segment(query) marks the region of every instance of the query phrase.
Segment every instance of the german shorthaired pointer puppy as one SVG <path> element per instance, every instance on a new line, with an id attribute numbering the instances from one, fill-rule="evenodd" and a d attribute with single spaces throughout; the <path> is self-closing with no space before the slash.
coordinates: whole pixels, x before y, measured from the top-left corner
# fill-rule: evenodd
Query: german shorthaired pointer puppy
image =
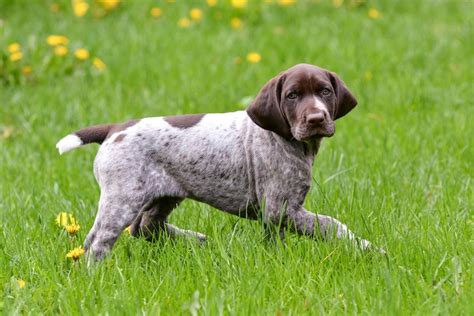
<path id="1" fill-rule="evenodd" d="M 171 236 L 180 235 L 193 236 L 203 241 L 206 237 L 199 233 L 183 230 L 167 223 L 167 216 L 186 198 L 202 202 L 229 213 L 251 219 L 261 218 L 265 225 L 274 225 L 282 231 L 286 228 L 304 235 L 326 238 L 349 238 L 366 250 L 371 244 L 366 240 L 357 238 L 346 226 L 334 218 L 309 212 L 302 206 L 312 181 L 313 162 L 323 137 L 331 137 L 335 132 L 335 120 L 345 115 L 358 104 L 355 98 L 336 74 L 309 64 L 299 64 L 281 73 L 266 84 L 246 111 L 216 114 L 201 114 L 148 118 L 120 124 L 101 125 L 85 128 L 63 138 L 57 145 L 60 154 L 89 143 L 102 143 L 94 162 L 94 173 L 101 190 L 98 213 L 93 226 L 85 241 L 85 248 L 89 255 L 99 259 L 104 257 L 111 249 L 124 228 L 131 225 L 131 235 L 143 234 L 147 239 L 163 232 Z"/>

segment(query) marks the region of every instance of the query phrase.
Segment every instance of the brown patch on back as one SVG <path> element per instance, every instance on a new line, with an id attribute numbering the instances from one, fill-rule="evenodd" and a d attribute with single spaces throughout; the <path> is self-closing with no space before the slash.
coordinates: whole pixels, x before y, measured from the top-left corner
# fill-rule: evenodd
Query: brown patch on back
<path id="1" fill-rule="evenodd" d="M 166 122 L 172 126 L 177 128 L 184 129 L 189 128 L 199 123 L 202 118 L 203 118 L 205 114 L 190 114 L 190 115 L 168 116 L 163 118 Z"/>
<path id="2" fill-rule="evenodd" d="M 114 142 L 120 142 L 125 138 L 126 134 L 122 133 L 120 134 L 115 138 Z"/>

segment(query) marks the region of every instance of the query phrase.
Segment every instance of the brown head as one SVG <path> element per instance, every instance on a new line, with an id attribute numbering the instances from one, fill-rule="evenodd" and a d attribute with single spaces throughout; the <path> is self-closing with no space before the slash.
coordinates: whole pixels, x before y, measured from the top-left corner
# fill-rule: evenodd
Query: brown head
<path id="1" fill-rule="evenodd" d="M 254 122 L 261 127 L 271 131 L 289 140 L 305 141 L 319 137 L 331 137 L 335 132 L 335 120 L 345 115 L 357 105 L 357 101 L 340 78 L 336 74 L 321 68 L 307 64 L 299 64 L 279 74 L 263 87 L 253 103 L 247 109 L 247 113 Z"/>

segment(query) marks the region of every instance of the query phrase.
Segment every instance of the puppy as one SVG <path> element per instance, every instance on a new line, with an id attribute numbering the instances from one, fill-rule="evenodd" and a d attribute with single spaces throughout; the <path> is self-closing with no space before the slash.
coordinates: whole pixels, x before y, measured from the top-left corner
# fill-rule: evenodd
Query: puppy
<path id="1" fill-rule="evenodd" d="M 262 218 L 264 225 L 276 225 L 282 231 L 286 229 L 304 235 L 326 238 L 349 238 L 366 250 L 371 244 L 366 240 L 357 238 L 346 226 L 330 216 L 316 214 L 306 210 L 303 205 L 312 181 L 313 162 L 323 138 L 332 136 L 335 132 L 335 121 L 350 112 L 357 104 L 356 99 L 337 75 L 324 69 L 308 64 L 299 64 L 281 73 L 266 83 L 252 104 L 244 111 L 215 114 L 200 114 L 147 118 L 116 124 L 101 125 L 85 128 L 63 138 L 56 146 L 61 154 L 89 143 L 101 144 L 94 163 L 94 173 L 101 190 L 98 213 L 93 226 L 85 241 L 85 248 L 89 256 L 101 259 L 110 251 L 118 237 L 125 227 L 132 225 L 132 235 L 141 234 L 148 238 L 163 233 L 173 236 L 181 233 L 204 241 L 205 236 L 199 233 L 183 230 L 167 223 L 167 217 L 184 199 L 189 198 L 237 216 L 253 219 Z"/>

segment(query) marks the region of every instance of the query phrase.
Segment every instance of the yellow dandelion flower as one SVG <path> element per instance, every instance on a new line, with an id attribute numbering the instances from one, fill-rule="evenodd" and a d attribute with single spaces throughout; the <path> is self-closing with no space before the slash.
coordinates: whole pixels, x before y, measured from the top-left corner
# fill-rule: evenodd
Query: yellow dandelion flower
<path id="1" fill-rule="evenodd" d="M 22 289 L 26 286 L 26 282 L 22 279 L 17 279 L 17 284 L 20 289 Z"/>
<path id="2" fill-rule="evenodd" d="M 127 226 L 129 227 L 125 228 L 123 232 L 128 235 L 131 235 L 131 226 Z"/>
<path id="3" fill-rule="evenodd" d="M 25 76 L 31 74 L 32 70 L 32 67 L 28 65 L 24 66 L 23 66 L 21 70 L 22 72 Z"/>
<path id="4" fill-rule="evenodd" d="M 19 52 L 16 52 L 10 55 L 10 59 L 12 62 L 16 62 L 22 59 L 23 57 L 23 56 L 22 52 L 18 51 Z"/>
<path id="5" fill-rule="evenodd" d="M 213 7 L 217 5 L 217 0 L 207 0 L 207 2 L 208 6 Z"/>
<path id="6" fill-rule="evenodd" d="M 295 4 L 296 2 L 296 0 L 278 0 L 278 4 L 282 6 L 290 6 Z"/>
<path id="7" fill-rule="evenodd" d="M 63 46 L 58 46 L 54 48 L 54 53 L 55 55 L 60 57 L 65 56 L 68 52 L 68 51 L 67 47 Z"/>
<path id="8" fill-rule="evenodd" d="M 105 10 L 109 10 L 109 11 L 114 9 L 115 8 L 120 4 L 120 0 L 98 0 L 98 2 Z"/>
<path id="9" fill-rule="evenodd" d="M 76 219 L 75 218 L 73 214 L 69 214 L 69 223 L 72 224 L 78 224 Z"/>
<path id="10" fill-rule="evenodd" d="M 261 61 L 261 56 L 260 54 L 255 52 L 252 52 L 248 54 L 247 57 L 246 56 L 248 62 L 253 63 L 257 63 Z"/>
<path id="11" fill-rule="evenodd" d="M 96 57 L 97 58 L 94 58 L 92 63 L 95 68 L 100 71 L 102 71 L 106 68 L 106 64 L 100 59 Z"/>
<path id="12" fill-rule="evenodd" d="M 56 222 L 58 225 L 59 226 L 65 227 L 67 225 L 68 219 L 68 213 L 64 212 L 62 212 L 58 214 L 56 218 Z"/>
<path id="13" fill-rule="evenodd" d="M 372 80 L 373 76 L 372 72 L 370 71 L 366 71 L 364 74 L 364 78 L 367 82 L 368 81 Z"/>
<path id="14" fill-rule="evenodd" d="M 79 232 L 80 229 L 80 225 L 76 224 L 72 224 L 65 226 L 65 229 L 69 235 L 74 235 L 78 232 Z"/>
<path id="15" fill-rule="evenodd" d="M 7 46 L 7 49 L 10 54 L 13 54 L 20 51 L 21 49 L 21 45 L 19 43 L 15 42 L 16 43 L 12 43 Z"/>
<path id="16" fill-rule="evenodd" d="M 77 224 L 77 222 L 73 214 L 68 213 L 64 212 L 62 212 L 58 214 L 55 221 L 56 221 L 57 225 L 61 227 L 65 227 L 68 225 L 73 224 Z"/>
<path id="17" fill-rule="evenodd" d="M 89 8 L 89 4 L 85 2 L 82 0 L 74 0 L 73 3 L 73 7 L 74 15 L 78 17 L 83 17 L 87 12 Z"/>
<path id="18" fill-rule="evenodd" d="M 182 18 L 178 20 L 178 26 L 182 28 L 186 28 L 190 26 L 191 21 L 187 18 Z"/>
<path id="19" fill-rule="evenodd" d="M 4 139 L 8 139 L 9 138 L 13 135 L 14 129 L 14 128 L 10 126 L 6 126 L 2 129 L 4 130 L 0 130 L 0 140 Z"/>
<path id="20" fill-rule="evenodd" d="M 371 8 L 368 12 L 368 14 L 369 18 L 374 19 L 379 19 L 381 15 L 379 11 L 377 9 L 373 8 Z"/>
<path id="21" fill-rule="evenodd" d="M 231 5 L 235 8 L 239 8 L 239 9 L 243 8 L 247 6 L 247 0 L 231 0 Z"/>
<path id="22" fill-rule="evenodd" d="M 76 58 L 82 61 L 88 59 L 90 55 L 88 50 L 87 50 L 83 48 L 80 48 L 75 50 L 74 54 Z"/>
<path id="23" fill-rule="evenodd" d="M 67 37 L 62 35 L 49 35 L 47 38 L 47 43 L 52 46 L 65 45 L 67 45 L 69 41 Z"/>
<path id="24" fill-rule="evenodd" d="M 70 258 L 76 261 L 85 253 L 85 250 L 81 247 L 77 247 L 70 251 L 66 254 L 66 258 Z"/>
<path id="25" fill-rule="evenodd" d="M 192 20 L 197 21 L 201 20 L 203 16 L 203 14 L 202 10 L 197 8 L 192 8 L 189 14 Z"/>
<path id="26" fill-rule="evenodd" d="M 232 18 L 230 23 L 232 28 L 235 29 L 241 28 L 243 24 L 241 19 L 235 17 L 233 18 Z"/>
<path id="27" fill-rule="evenodd" d="M 157 7 L 153 7 L 150 11 L 151 16 L 157 18 L 161 16 L 162 16 L 163 12 L 161 8 Z"/>
<path id="28" fill-rule="evenodd" d="M 338 8 L 342 6 L 344 2 L 344 0 L 332 0 L 332 3 L 335 8 Z"/>

